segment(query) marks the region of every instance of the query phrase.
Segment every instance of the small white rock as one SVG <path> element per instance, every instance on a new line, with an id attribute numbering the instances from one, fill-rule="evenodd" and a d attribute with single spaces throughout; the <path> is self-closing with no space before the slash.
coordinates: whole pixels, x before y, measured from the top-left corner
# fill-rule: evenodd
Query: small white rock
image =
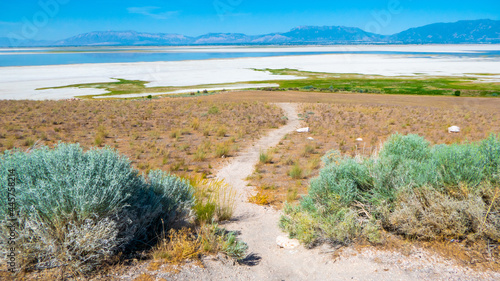
<path id="1" fill-rule="evenodd" d="M 279 236 L 276 238 L 276 242 L 279 247 L 287 249 L 292 249 L 297 247 L 301 244 L 300 243 L 297 239 L 290 239 L 287 237 L 283 236 Z"/>
<path id="2" fill-rule="evenodd" d="M 297 132 L 302 133 L 306 133 L 310 131 L 309 127 L 305 127 L 307 128 L 301 128 L 296 130 Z"/>
<path id="3" fill-rule="evenodd" d="M 449 133 L 458 133 L 460 132 L 460 128 L 457 126 L 451 126 L 453 127 L 449 127 L 448 130 Z"/>
<path id="4" fill-rule="evenodd" d="M 310 137 L 306 138 L 309 140 L 314 140 L 314 138 Z"/>
<path id="5" fill-rule="evenodd" d="M 364 140 L 361 138 L 357 138 L 356 141 L 361 142 Z"/>

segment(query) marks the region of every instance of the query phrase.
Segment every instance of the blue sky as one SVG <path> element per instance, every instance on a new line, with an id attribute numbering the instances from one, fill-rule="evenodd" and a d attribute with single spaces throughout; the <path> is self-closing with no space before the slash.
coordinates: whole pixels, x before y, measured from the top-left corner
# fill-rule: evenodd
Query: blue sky
<path id="1" fill-rule="evenodd" d="M 192 0 L 185 1 L 153 0 L 134 1 L 128 0 L 30 0 L 14 1 L 0 0 L 0 37 L 15 34 L 31 39 L 42 39 L 51 40 L 60 39 L 91 31 L 116 30 L 133 30 L 147 32 L 177 33 L 191 36 L 195 36 L 211 32 L 239 32 L 249 34 L 261 34 L 287 31 L 293 27 L 305 25 L 339 25 L 359 27 L 365 30 L 385 34 L 391 34 L 413 27 L 436 22 L 451 22 L 463 19 L 500 19 L 500 1 L 496 0 L 489 1 L 423 0 L 379 0 L 340 1 L 330 0 L 308 1 L 280 0 Z"/>

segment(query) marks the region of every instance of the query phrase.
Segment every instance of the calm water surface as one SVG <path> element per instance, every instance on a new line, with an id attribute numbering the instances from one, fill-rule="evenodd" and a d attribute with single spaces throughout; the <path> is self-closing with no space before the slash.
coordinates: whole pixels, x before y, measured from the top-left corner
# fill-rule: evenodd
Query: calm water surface
<path id="1" fill-rule="evenodd" d="M 443 52 L 409 52 L 387 51 L 328 51 L 314 50 L 314 48 L 300 47 L 301 51 L 287 51 L 287 47 L 263 48 L 263 49 L 248 47 L 241 49 L 237 47 L 192 48 L 190 47 L 83 47 L 81 48 L 33 48 L 11 49 L 0 49 L 0 67 L 13 66 L 61 65 L 72 64 L 99 63 L 121 63 L 146 62 L 197 60 L 241 58 L 287 56 L 331 54 L 373 54 L 396 55 L 405 55 L 415 57 L 431 57 L 435 56 L 464 57 L 500 57 L 500 50 L 483 50 L 453 53 Z"/>

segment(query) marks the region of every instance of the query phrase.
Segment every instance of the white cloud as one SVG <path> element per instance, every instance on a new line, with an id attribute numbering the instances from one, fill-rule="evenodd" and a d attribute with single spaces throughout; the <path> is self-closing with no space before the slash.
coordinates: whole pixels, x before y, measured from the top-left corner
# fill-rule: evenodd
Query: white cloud
<path id="1" fill-rule="evenodd" d="M 131 7 L 127 8 L 127 9 L 130 14 L 138 14 L 154 18 L 155 19 L 159 19 L 161 20 L 170 18 L 178 14 L 178 11 L 162 11 L 161 12 L 160 7 L 151 6 L 148 6 L 144 7 Z"/>

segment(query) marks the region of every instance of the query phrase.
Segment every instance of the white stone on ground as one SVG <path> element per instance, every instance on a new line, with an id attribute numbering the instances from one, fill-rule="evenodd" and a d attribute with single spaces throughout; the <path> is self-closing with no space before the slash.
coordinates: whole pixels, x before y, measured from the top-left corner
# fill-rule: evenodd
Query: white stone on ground
<path id="1" fill-rule="evenodd" d="M 453 127 L 449 127 L 448 130 L 449 133 L 458 133 L 460 132 L 460 128 L 457 126 L 451 126 Z"/>
<path id="2" fill-rule="evenodd" d="M 287 249 L 292 249 L 297 247 L 301 244 L 300 243 L 297 239 L 291 239 L 285 236 L 279 236 L 276 238 L 276 242 L 279 247 Z"/>

